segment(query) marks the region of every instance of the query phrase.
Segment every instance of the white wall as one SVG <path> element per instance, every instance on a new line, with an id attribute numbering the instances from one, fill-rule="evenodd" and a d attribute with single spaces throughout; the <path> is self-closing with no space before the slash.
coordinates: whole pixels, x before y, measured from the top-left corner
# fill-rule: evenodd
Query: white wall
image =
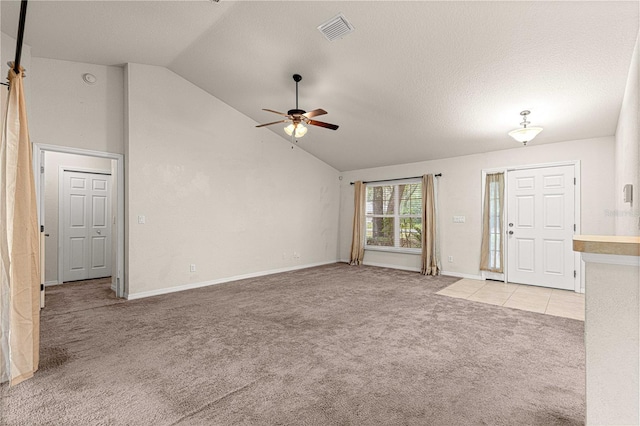
<path id="1" fill-rule="evenodd" d="M 535 140 L 530 146 L 474 155 L 369 169 L 342 172 L 341 193 L 339 251 L 341 260 L 349 261 L 353 211 L 353 187 L 349 183 L 358 180 L 364 181 L 417 176 L 427 173 L 443 173 L 438 180 L 439 189 L 441 258 L 443 270 L 462 275 L 479 275 L 479 267 L 481 236 L 481 196 L 482 186 L 481 173 L 483 169 L 576 160 L 581 160 L 582 197 L 581 216 L 581 234 L 611 234 L 614 230 L 614 217 L 613 212 L 615 204 L 612 191 L 614 184 L 614 141 L 612 137 L 565 142 L 535 146 Z M 420 255 L 366 251 L 364 263 L 386 265 L 415 270 L 420 269 Z M 466 216 L 466 223 L 452 223 L 453 215 Z M 454 263 L 447 263 L 447 256 L 454 256 Z"/>
<path id="2" fill-rule="evenodd" d="M 640 235 L 640 190 L 640 179 L 639 175 L 640 165 L 640 131 L 639 120 L 640 108 L 639 83 L 640 39 L 635 45 L 624 96 L 615 136 L 615 149 L 616 153 L 615 170 L 615 183 L 616 221 L 615 234 L 620 235 Z M 622 190 L 625 184 L 633 184 L 633 204 L 624 203 Z"/>
<path id="3" fill-rule="evenodd" d="M 49 285 L 58 283 L 58 265 L 59 207 L 59 172 L 61 166 L 67 167 L 111 171 L 112 169 L 112 160 L 108 159 L 52 152 L 45 152 L 45 217 L 44 221 L 45 229 L 45 233 L 50 235 L 46 237 L 45 250 L 45 283 Z"/>
<path id="4" fill-rule="evenodd" d="M 337 261 L 337 247 L 339 192 L 338 172 L 334 169 L 267 130 L 255 128 L 255 122 L 165 68 L 130 63 L 125 70 L 128 130 L 125 140 L 127 191 L 126 196 L 128 228 L 126 232 L 128 294 L 133 296 L 165 291 L 173 287 L 195 285 L 242 275 Z M 138 215 L 146 216 L 146 224 L 138 224 Z M 196 264 L 197 272 L 189 273 L 189 264 Z"/>
<path id="5" fill-rule="evenodd" d="M 123 153 L 124 119 L 124 88 L 123 67 L 105 66 L 33 57 L 32 62 L 32 70 L 29 74 L 32 93 L 32 105 L 29 120 L 31 141 L 38 143 L 55 145 L 114 153 Z M 82 76 L 86 73 L 94 74 L 98 81 L 93 85 L 89 85 L 83 81 Z"/>

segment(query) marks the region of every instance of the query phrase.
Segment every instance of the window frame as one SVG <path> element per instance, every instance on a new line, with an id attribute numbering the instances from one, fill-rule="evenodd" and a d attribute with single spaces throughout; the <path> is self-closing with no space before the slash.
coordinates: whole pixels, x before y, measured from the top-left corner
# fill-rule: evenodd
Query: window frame
<path id="1" fill-rule="evenodd" d="M 418 178 L 405 179 L 381 182 L 371 182 L 365 184 L 364 228 L 363 232 L 364 244 L 364 249 L 367 250 L 411 254 L 420 255 L 422 252 L 422 247 L 414 248 L 400 247 L 400 235 L 401 237 L 400 226 L 401 220 L 405 218 L 416 218 L 422 220 L 422 212 L 424 201 L 421 202 L 420 209 L 420 213 L 416 214 L 400 214 L 400 196 L 398 188 L 399 185 L 422 184 L 422 179 Z M 368 245 L 367 241 L 367 220 L 374 217 L 393 218 L 394 230 L 393 229 L 394 246 L 389 246 Z M 391 186 L 395 187 L 393 192 L 394 196 L 394 215 L 382 214 L 367 214 L 367 210 L 366 206 L 368 193 L 369 188 L 378 187 L 383 187 L 386 186 Z"/>

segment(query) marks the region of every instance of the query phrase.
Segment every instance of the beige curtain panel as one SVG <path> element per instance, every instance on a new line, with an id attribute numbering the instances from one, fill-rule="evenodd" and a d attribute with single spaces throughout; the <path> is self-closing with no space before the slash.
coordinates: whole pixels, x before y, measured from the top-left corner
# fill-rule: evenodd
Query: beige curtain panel
<path id="1" fill-rule="evenodd" d="M 366 187 L 361 180 L 354 183 L 355 196 L 354 197 L 354 206 L 353 229 L 350 262 L 351 265 L 359 265 L 362 263 L 364 256 L 364 220 Z"/>
<path id="2" fill-rule="evenodd" d="M 38 368 L 39 358 L 40 281 L 39 236 L 34 178 L 32 166 L 32 155 L 29 137 L 23 83 L 23 69 L 17 75 L 12 68 L 9 72 L 10 87 L 4 124 L 1 137 L 0 156 L 0 195 L 2 206 L 0 213 L 0 318 L 2 322 L 0 375 L 13 386 L 31 377 Z"/>
<path id="3" fill-rule="evenodd" d="M 503 237 L 504 203 L 504 173 L 486 174 L 483 217 L 480 270 L 501 273 L 504 271 L 503 264 L 504 242 Z"/>
<path id="4" fill-rule="evenodd" d="M 432 174 L 422 176 L 423 197 L 422 216 L 422 244 L 421 273 L 425 275 L 439 275 L 439 270 L 436 255 L 436 218 L 435 203 L 434 178 Z"/>

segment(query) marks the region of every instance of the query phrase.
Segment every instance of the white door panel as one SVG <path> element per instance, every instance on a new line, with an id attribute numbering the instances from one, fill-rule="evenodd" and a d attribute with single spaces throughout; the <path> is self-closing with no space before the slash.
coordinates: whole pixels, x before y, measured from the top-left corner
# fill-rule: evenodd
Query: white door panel
<path id="1" fill-rule="evenodd" d="M 63 276 L 65 282 L 71 281 L 104 277 L 111 275 L 111 227 L 110 215 L 111 205 L 109 197 L 110 185 L 110 176 L 98 174 L 68 171 L 64 171 L 63 178 L 63 198 L 61 215 L 63 226 L 60 231 L 63 239 L 63 263 L 64 267 Z"/>
<path id="2" fill-rule="evenodd" d="M 574 199 L 575 195 L 574 178 L 574 165 L 511 171 L 508 172 L 507 219 L 507 274 L 509 282 L 574 290 L 574 260 L 572 248 L 572 239 L 574 231 Z"/>

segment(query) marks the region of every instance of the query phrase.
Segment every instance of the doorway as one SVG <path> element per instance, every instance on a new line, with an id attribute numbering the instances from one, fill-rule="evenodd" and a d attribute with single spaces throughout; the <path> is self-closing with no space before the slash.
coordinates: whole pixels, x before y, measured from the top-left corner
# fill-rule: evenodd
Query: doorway
<path id="1" fill-rule="evenodd" d="M 506 189 L 506 211 L 505 222 L 507 259 L 506 264 L 507 282 L 579 291 L 578 267 L 572 244 L 573 236 L 578 229 L 579 205 L 576 201 L 577 176 L 575 164 L 561 164 L 549 166 L 540 166 L 507 170 Z"/>
<path id="2" fill-rule="evenodd" d="M 488 173 L 505 173 L 504 214 L 499 236 L 504 242 L 504 273 L 482 272 L 483 278 L 518 284 L 530 285 L 583 292 L 583 278 L 580 257 L 574 253 L 572 245 L 573 235 L 580 232 L 580 161 L 569 161 L 565 162 L 542 164 L 482 170 L 482 183 Z M 484 187 L 481 199 L 484 199 Z"/>
<path id="3" fill-rule="evenodd" d="M 66 281 L 87 279 L 97 276 L 111 276 L 111 287 L 119 298 L 125 295 L 124 270 L 124 210 L 123 155 L 33 143 L 34 170 L 36 177 L 36 189 L 38 205 L 38 219 L 44 242 L 43 247 L 44 268 L 47 285 L 60 284 Z M 73 232 L 69 228 L 66 233 L 63 226 L 65 209 L 50 208 L 52 196 L 63 207 L 65 203 L 65 177 L 68 181 L 69 186 L 76 186 L 73 190 L 81 193 L 69 194 L 68 212 L 75 215 L 73 222 L 77 225 L 84 221 L 87 225 L 92 223 L 98 226 L 73 226 Z M 56 178 L 56 191 L 50 190 L 52 173 Z M 75 272 L 75 274 L 65 274 L 65 269 Z M 84 193 L 81 188 L 83 179 L 85 187 Z M 90 235 L 74 235 L 79 232 Z M 103 198 L 108 191 L 109 199 Z M 57 216 L 53 222 L 51 216 Z M 70 239 L 65 238 L 65 234 L 69 235 Z M 87 176 L 95 176 L 94 180 Z M 84 197 L 85 202 L 80 203 Z"/>

